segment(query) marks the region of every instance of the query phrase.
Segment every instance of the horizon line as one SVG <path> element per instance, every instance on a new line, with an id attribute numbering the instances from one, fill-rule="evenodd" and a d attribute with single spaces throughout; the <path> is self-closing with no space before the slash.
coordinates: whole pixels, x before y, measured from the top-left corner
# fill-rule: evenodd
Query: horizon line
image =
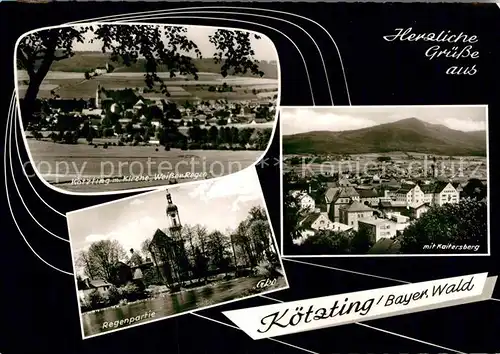
<path id="1" fill-rule="evenodd" d="M 303 134 L 319 132 L 339 132 L 337 133 L 345 132 L 361 130 L 370 128 L 382 125 L 397 123 L 402 121 L 411 120 L 417 120 L 424 123 L 436 126 L 441 126 L 451 130 L 458 131 L 465 133 L 487 132 L 487 128 L 483 129 L 466 131 L 454 128 L 451 128 L 443 124 L 435 123 L 430 123 L 419 118 L 413 117 L 408 118 L 404 118 L 390 122 L 381 123 L 365 127 L 353 129 L 341 130 L 331 130 L 327 129 L 313 130 L 301 132 L 293 133 L 282 133 L 282 136 L 289 136 Z"/>
<path id="2" fill-rule="evenodd" d="M 98 53 L 103 55 L 110 54 L 112 53 L 108 52 L 103 52 L 100 50 L 81 50 L 73 49 L 72 51 L 76 53 Z M 277 65 L 278 60 L 276 59 L 257 59 L 253 59 L 259 62 L 263 62 L 272 63 Z M 209 57 L 208 56 L 199 58 L 196 56 L 192 56 L 188 53 L 183 55 L 194 59 L 212 59 L 216 57 L 213 55 Z M 140 57 L 138 57 L 138 59 L 143 59 Z M 70 57 L 66 59 L 70 59 L 72 57 Z"/>

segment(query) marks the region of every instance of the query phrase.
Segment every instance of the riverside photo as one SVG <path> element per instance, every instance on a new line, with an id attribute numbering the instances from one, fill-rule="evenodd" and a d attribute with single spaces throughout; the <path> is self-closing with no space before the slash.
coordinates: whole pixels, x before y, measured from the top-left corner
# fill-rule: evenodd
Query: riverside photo
<path id="1" fill-rule="evenodd" d="M 231 176 L 192 184 L 179 185 L 68 213 L 67 218 L 74 265 L 83 338 L 200 309 L 255 295 L 286 289 L 288 285 L 268 216 L 256 170 L 251 168 Z"/>

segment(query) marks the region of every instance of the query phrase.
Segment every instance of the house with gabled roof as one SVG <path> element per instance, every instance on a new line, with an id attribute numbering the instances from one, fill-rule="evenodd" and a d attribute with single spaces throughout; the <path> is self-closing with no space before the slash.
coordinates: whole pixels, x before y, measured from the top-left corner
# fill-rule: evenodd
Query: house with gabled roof
<path id="1" fill-rule="evenodd" d="M 358 230 L 358 220 L 364 218 L 369 218 L 373 217 L 375 210 L 372 208 L 358 201 L 354 201 L 348 205 L 344 205 L 339 208 L 339 222 L 346 225 L 351 226 L 354 230 Z"/>
<path id="2" fill-rule="evenodd" d="M 314 231 L 321 230 L 328 230 L 332 229 L 333 222 L 331 221 L 325 213 L 314 212 L 307 215 L 300 223 L 301 228 L 305 230 L 310 230 Z"/>
<path id="3" fill-rule="evenodd" d="M 307 193 L 303 191 L 292 191 L 292 196 L 297 199 L 301 211 L 306 211 L 313 212 L 315 209 L 315 200 Z"/>
<path id="4" fill-rule="evenodd" d="M 334 221 L 339 221 L 339 209 L 340 207 L 349 205 L 351 202 L 360 200 L 358 193 L 354 187 L 349 186 L 347 187 L 336 187 L 330 188 L 326 191 L 325 196 L 325 200 L 327 207 L 327 212 L 330 219 Z"/>
<path id="5" fill-rule="evenodd" d="M 441 206 L 450 203 L 459 203 L 459 193 L 453 185 L 449 182 L 440 181 L 435 184 L 434 189 L 434 196 L 433 205 Z"/>
<path id="6" fill-rule="evenodd" d="M 303 243 L 307 238 L 314 235 L 317 231 L 325 230 L 337 232 L 341 232 L 346 231 L 353 228 L 350 226 L 346 225 L 336 222 L 331 221 L 326 213 L 315 212 L 307 215 L 304 219 L 299 222 L 300 227 L 302 228 L 301 237 L 293 241 L 294 243 L 299 245 Z"/>
<path id="7" fill-rule="evenodd" d="M 112 285 L 106 281 L 101 279 L 93 279 L 87 278 L 77 282 L 78 293 L 80 301 L 85 302 L 87 295 L 96 290 L 101 296 L 106 296 L 107 292 Z"/>
<path id="8" fill-rule="evenodd" d="M 360 202 L 364 204 L 367 204 L 371 206 L 376 206 L 378 205 L 380 201 L 380 197 L 376 190 L 374 189 L 356 188 L 356 190 L 360 197 Z"/>
<path id="9" fill-rule="evenodd" d="M 424 213 L 428 211 L 430 207 L 429 204 L 430 203 L 419 203 L 421 204 L 410 205 L 409 207 L 410 215 L 415 219 L 417 219 L 421 217 Z"/>
<path id="10" fill-rule="evenodd" d="M 415 184 L 403 184 L 395 193 L 395 197 L 396 201 L 405 202 L 409 205 L 410 204 L 418 204 L 424 201 L 424 193 L 421 189 L 419 185 Z"/>

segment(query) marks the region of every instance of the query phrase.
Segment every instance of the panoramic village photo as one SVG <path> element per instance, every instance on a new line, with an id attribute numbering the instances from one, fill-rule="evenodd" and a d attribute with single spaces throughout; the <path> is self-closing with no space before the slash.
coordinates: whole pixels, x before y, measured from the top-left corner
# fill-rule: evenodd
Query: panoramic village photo
<path id="1" fill-rule="evenodd" d="M 282 240 L 284 256 L 426 255 L 462 255 L 489 254 L 488 165 L 487 133 L 488 113 L 487 106 L 361 106 L 360 107 L 281 107 L 283 209 Z"/>
<path id="2" fill-rule="evenodd" d="M 266 209 L 258 177 L 254 167 L 221 179 L 170 187 L 113 202 L 68 213 L 67 217 L 81 317 L 83 337 L 87 337 L 161 319 L 238 299 L 289 288 Z"/>
<path id="3" fill-rule="evenodd" d="M 158 186 L 223 176 L 239 171 L 259 160 L 268 146 L 275 126 L 279 81 L 277 52 L 271 40 L 251 32 L 196 26 L 94 24 L 51 28 L 28 34 L 21 38 L 16 49 L 17 89 L 23 130 L 32 165 L 42 179 L 55 188 L 73 192 L 101 192 Z"/>

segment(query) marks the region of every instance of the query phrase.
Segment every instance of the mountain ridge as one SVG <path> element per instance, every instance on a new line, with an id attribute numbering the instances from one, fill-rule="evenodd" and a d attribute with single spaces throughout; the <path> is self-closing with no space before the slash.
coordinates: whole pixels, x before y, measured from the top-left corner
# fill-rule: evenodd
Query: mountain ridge
<path id="1" fill-rule="evenodd" d="M 384 153 L 396 151 L 407 151 L 448 155 L 471 155 L 486 156 L 486 130 L 466 132 L 449 128 L 441 124 L 428 123 L 417 118 L 411 117 L 393 122 L 360 129 L 340 131 L 331 131 L 321 130 L 287 135 L 283 135 L 283 152 L 287 154 L 329 154 Z"/>

